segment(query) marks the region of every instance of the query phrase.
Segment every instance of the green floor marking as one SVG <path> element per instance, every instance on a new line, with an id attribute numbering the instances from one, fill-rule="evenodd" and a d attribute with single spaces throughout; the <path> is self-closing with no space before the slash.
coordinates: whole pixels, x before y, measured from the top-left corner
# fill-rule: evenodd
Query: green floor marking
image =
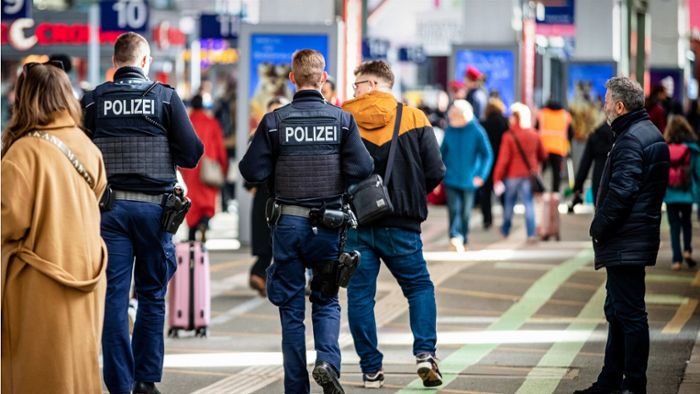
<path id="1" fill-rule="evenodd" d="M 587 340 L 582 341 L 554 343 L 545 355 L 541 358 L 536 367 L 531 370 L 525 381 L 515 394 L 549 394 L 554 392 L 569 367 Z M 606 291 L 603 284 L 580 312 L 574 321 L 567 327 L 566 331 L 587 332 L 586 339 L 591 335 L 599 324 L 592 321 L 602 316 Z"/>
<path id="2" fill-rule="evenodd" d="M 549 300 L 559 287 L 583 266 L 592 261 L 593 253 L 592 249 L 585 249 L 572 258 L 552 268 L 533 284 L 517 303 L 513 305 L 495 322 L 490 325 L 486 330 L 493 331 L 500 331 L 517 330 Z M 464 370 L 477 363 L 500 344 L 468 344 L 455 351 L 439 363 L 443 378 L 443 385 L 438 388 L 424 388 L 420 379 L 414 380 L 397 393 L 406 394 L 412 393 L 416 394 L 435 393 L 450 383 Z"/>
<path id="3" fill-rule="evenodd" d="M 667 282 L 678 283 L 691 284 L 695 278 L 692 276 L 669 275 L 661 274 L 646 274 L 646 283 L 653 282 Z"/>

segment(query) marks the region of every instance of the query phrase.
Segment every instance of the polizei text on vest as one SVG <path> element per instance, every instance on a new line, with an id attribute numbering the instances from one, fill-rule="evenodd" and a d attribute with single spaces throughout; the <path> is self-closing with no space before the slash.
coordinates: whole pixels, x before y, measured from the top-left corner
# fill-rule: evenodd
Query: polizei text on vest
<path id="1" fill-rule="evenodd" d="M 141 115 L 155 115 L 155 100 L 151 99 L 146 99 L 139 98 L 135 99 L 127 99 L 105 100 L 103 106 L 104 116 Z"/>
<path id="2" fill-rule="evenodd" d="M 333 125 L 327 126 L 307 126 L 285 127 L 285 143 L 290 144 L 316 142 L 332 142 L 337 143 L 338 139 L 337 126 Z"/>

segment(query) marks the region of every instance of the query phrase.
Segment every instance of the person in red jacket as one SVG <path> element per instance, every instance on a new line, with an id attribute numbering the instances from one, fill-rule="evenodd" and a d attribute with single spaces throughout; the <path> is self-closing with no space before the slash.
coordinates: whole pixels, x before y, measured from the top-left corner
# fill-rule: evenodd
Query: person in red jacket
<path id="1" fill-rule="evenodd" d="M 190 229 L 189 234 L 189 240 L 195 241 L 198 229 L 201 233 L 201 241 L 206 242 L 206 232 L 209 220 L 214 216 L 216 199 L 220 189 L 205 184 L 200 180 L 201 160 L 195 169 L 180 169 L 183 178 L 188 189 L 188 197 L 192 200 L 192 205 L 186 217 L 187 224 Z M 201 95 L 195 95 L 191 102 L 192 110 L 190 114 L 190 119 L 198 136 L 204 145 L 204 156 L 219 163 L 224 174 L 227 174 L 228 161 L 227 154 L 224 146 L 222 130 L 217 120 L 206 111 L 203 106 L 203 99 Z"/>
<path id="2" fill-rule="evenodd" d="M 505 238 L 509 235 L 512 223 L 513 209 L 518 197 L 525 206 L 525 217 L 528 242 L 536 241 L 535 226 L 535 212 L 533 202 L 533 195 L 529 175 L 533 172 L 540 172 L 540 163 L 546 159 L 547 155 L 538 134 L 531 129 L 531 112 L 525 104 L 516 103 L 511 106 L 510 125 L 510 130 L 503 135 L 497 161 L 493 172 L 494 191 L 499 195 L 505 191 L 503 221 L 501 232 Z"/>

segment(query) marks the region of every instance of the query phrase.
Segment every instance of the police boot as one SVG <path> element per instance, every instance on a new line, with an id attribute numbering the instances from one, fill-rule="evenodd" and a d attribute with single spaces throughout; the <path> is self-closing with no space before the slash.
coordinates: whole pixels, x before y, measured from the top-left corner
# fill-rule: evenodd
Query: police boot
<path id="1" fill-rule="evenodd" d="M 133 394 L 161 394 L 161 392 L 156 388 L 155 383 L 149 382 L 136 382 L 134 387 Z"/>
<path id="2" fill-rule="evenodd" d="M 317 361 L 313 370 L 312 375 L 317 384 L 319 384 L 323 389 L 323 394 L 344 394 L 344 391 L 338 380 L 338 374 L 331 365 L 323 361 Z"/>

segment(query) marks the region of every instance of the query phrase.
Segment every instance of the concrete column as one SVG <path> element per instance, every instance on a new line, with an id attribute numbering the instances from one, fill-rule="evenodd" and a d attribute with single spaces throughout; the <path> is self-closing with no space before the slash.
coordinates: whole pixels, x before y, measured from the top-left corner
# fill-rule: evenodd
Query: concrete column
<path id="1" fill-rule="evenodd" d="M 649 2 L 649 15 L 651 19 L 651 50 L 649 62 L 649 67 L 684 68 L 686 63 L 686 55 L 689 48 L 689 42 L 688 38 L 689 30 L 689 12 L 686 0 L 655 0 Z"/>
<path id="2" fill-rule="evenodd" d="M 582 60 L 612 60 L 620 61 L 621 55 L 622 22 L 620 12 L 620 0 L 587 0 L 575 2 L 575 15 L 576 33 L 574 58 Z"/>

